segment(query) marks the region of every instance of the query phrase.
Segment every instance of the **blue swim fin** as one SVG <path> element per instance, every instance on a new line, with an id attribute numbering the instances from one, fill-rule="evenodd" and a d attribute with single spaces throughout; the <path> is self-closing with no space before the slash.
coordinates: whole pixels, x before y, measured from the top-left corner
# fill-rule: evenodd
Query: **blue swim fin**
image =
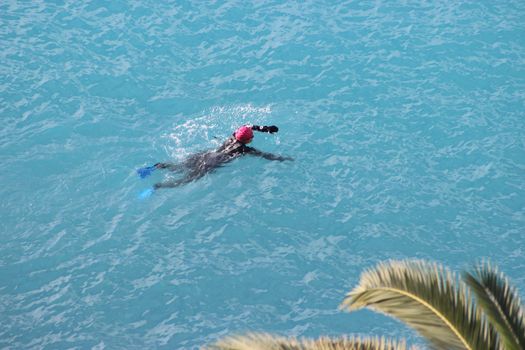
<path id="1" fill-rule="evenodd" d="M 144 200 L 150 197 L 154 192 L 154 188 L 150 188 L 143 190 L 138 196 L 138 197 L 140 200 Z"/>
<path id="2" fill-rule="evenodd" d="M 154 166 L 144 167 L 137 170 L 138 175 L 143 179 L 150 175 L 156 168 L 155 164 Z"/>

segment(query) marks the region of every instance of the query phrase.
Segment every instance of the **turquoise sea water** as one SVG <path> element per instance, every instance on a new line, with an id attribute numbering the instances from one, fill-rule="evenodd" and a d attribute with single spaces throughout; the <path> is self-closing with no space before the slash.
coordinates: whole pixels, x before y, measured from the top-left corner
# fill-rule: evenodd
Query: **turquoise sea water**
<path id="1" fill-rule="evenodd" d="M 525 1 L 318 1 L 296 2 L 264 1 L 183 2 L 165 1 L 7 1 L 0 2 L 0 148 L 2 164 L 0 175 L 0 347 L 10 349 L 141 349 L 145 348 L 194 349 L 227 334 L 252 331 L 311 337 L 356 333 L 405 337 L 418 344 L 422 340 L 400 323 L 367 311 L 347 314 L 336 309 L 364 269 L 390 258 L 425 258 L 461 270 L 486 257 L 501 267 L 525 296 Z M 279 125 L 277 135 L 257 134 L 253 146 L 265 151 L 293 156 L 296 161 L 281 163 L 246 157 L 182 188 L 160 191 L 144 202 L 137 199 L 138 192 L 171 175 L 158 173 L 146 180 L 138 179 L 135 169 L 159 161 L 177 161 L 192 153 L 217 146 L 238 126 L 246 123 Z"/>

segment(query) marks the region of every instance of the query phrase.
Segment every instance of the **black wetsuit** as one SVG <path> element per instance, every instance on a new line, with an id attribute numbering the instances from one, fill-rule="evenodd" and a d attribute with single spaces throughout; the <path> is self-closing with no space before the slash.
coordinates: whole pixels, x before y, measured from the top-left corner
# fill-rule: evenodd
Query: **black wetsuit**
<path id="1" fill-rule="evenodd" d="M 241 156 L 249 154 L 250 155 L 259 156 L 269 160 L 276 160 L 281 161 L 294 159 L 260 151 L 239 141 L 232 135 L 218 149 L 211 151 L 205 151 L 190 156 L 181 163 L 158 163 L 154 166 L 159 169 L 166 169 L 177 172 L 185 172 L 184 176 L 179 179 L 158 183 L 154 185 L 154 189 L 175 187 L 198 179 L 210 172 Z M 255 125 L 251 127 L 254 130 L 262 132 L 277 132 L 277 127 L 257 126 Z"/>

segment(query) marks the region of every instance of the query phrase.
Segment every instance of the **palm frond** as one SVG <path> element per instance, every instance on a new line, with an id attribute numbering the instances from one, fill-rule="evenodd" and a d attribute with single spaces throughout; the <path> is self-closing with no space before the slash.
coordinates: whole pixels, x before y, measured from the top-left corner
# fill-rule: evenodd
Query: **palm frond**
<path id="1" fill-rule="evenodd" d="M 399 342 L 382 338 L 362 338 L 358 337 L 333 339 L 324 337 L 316 340 L 277 337 L 267 334 L 252 333 L 244 336 L 230 337 L 224 339 L 207 349 L 220 350 L 407 350 L 406 342 Z M 411 346 L 410 350 L 417 350 Z"/>
<path id="2" fill-rule="evenodd" d="M 464 277 L 465 281 L 472 289 L 477 298 L 478 303 L 482 310 L 497 330 L 502 342 L 505 346 L 505 350 L 521 350 L 525 349 L 525 312 L 521 303 L 517 290 L 511 285 L 506 277 L 487 262 L 476 267 L 473 273 L 465 272 Z"/>
<path id="3" fill-rule="evenodd" d="M 466 288 L 465 284 L 447 269 L 439 265 L 417 260 L 404 260 L 380 263 L 377 267 L 364 272 L 361 277 L 359 285 L 347 295 L 341 307 L 351 311 L 362 308 L 367 307 L 399 319 L 415 329 L 428 340 L 433 348 L 442 349 L 480 349 L 487 350 L 500 348 L 494 330 L 485 320 L 474 305 L 472 298 Z"/>

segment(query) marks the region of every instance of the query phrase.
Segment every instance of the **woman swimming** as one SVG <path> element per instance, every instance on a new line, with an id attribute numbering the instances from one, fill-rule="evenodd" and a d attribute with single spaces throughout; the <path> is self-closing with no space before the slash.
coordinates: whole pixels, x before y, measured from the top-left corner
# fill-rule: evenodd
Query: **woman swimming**
<path id="1" fill-rule="evenodd" d="M 266 159 L 282 161 L 289 160 L 293 160 L 293 158 L 276 155 L 269 153 L 263 152 L 247 145 L 252 142 L 254 136 L 253 130 L 261 132 L 275 133 L 279 131 L 277 126 L 259 126 L 257 125 L 249 126 L 244 125 L 237 129 L 220 147 L 215 150 L 206 151 L 191 155 L 181 163 L 157 163 L 152 166 L 138 169 L 137 172 L 141 178 L 145 178 L 157 169 L 166 169 L 172 171 L 185 173 L 182 178 L 175 180 L 171 180 L 155 184 L 152 189 L 144 191 L 141 197 L 147 197 L 155 190 L 162 188 L 170 188 L 182 185 L 198 179 L 231 161 L 243 155 L 250 155 L 259 156 Z"/>

